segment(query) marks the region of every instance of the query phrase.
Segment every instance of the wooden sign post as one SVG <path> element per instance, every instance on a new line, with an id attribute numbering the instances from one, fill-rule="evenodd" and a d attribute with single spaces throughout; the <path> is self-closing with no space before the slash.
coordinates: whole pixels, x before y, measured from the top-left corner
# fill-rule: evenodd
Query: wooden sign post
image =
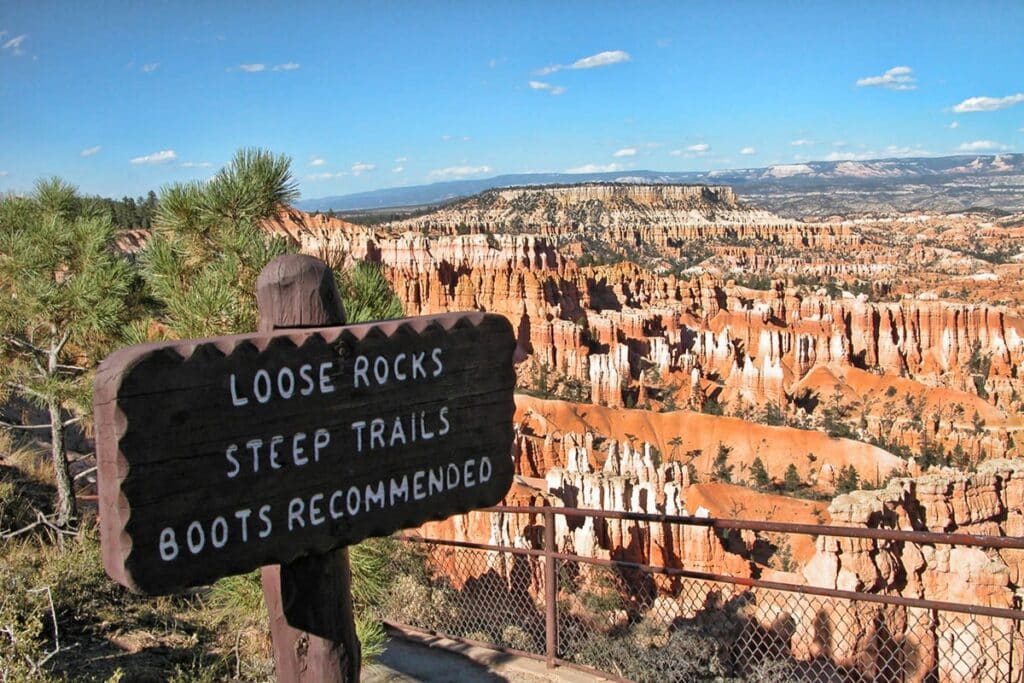
<path id="1" fill-rule="evenodd" d="M 108 356 L 97 373 L 94 396 L 103 560 L 109 576 L 139 593 L 164 594 L 262 567 L 279 681 L 357 680 L 359 655 L 352 620 L 346 545 L 499 502 L 512 484 L 511 460 L 515 341 L 511 325 L 501 316 L 482 313 L 457 313 L 347 326 L 330 269 L 312 257 L 287 255 L 270 262 L 258 279 L 259 333 L 128 347 Z"/>

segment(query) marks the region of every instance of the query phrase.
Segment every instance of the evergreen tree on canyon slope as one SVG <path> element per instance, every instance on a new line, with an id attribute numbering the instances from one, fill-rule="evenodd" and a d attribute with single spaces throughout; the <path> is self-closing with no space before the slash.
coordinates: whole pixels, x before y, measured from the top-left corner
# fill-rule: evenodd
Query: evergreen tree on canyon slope
<path id="1" fill-rule="evenodd" d="M 49 430 L 52 460 L 57 494 L 55 524 L 67 527 L 77 513 L 67 457 L 65 429 L 91 411 L 91 370 L 118 342 L 133 309 L 134 276 L 128 262 L 114 251 L 115 232 L 108 213 L 100 205 L 79 198 L 74 187 L 54 177 L 37 183 L 33 194 L 26 198 L 13 197 L 0 200 L 0 402 L 16 396 L 47 412 L 48 424 L 37 426 Z"/>

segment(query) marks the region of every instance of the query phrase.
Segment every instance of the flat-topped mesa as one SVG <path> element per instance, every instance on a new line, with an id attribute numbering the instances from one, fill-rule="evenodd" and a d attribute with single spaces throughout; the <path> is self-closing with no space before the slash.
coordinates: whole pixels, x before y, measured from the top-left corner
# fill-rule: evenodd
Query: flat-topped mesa
<path id="1" fill-rule="evenodd" d="M 712 226 L 720 223 L 734 225 L 759 225 L 785 227 L 800 225 L 767 212 L 745 206 L 739 202 L 732 188 L 723 186 L 646 184 L 621 183 L 507 188 L 491 190 L 441 208 L 426 215 L 393 223 L 390 228 L 400 230 L 408 229 L 447 232 L 523 232 L 562 236 L 589 227 L 614 229 L 695 225 Z"/>

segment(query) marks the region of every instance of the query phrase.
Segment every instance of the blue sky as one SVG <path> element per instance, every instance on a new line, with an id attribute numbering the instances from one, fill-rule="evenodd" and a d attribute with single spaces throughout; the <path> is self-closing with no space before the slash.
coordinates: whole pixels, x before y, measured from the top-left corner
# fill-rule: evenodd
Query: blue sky
<path id="1" fill-rule="evenodd" d="M 37 177 L 57 174 L 89 193 L 132 196 L 177 181 L 207 178 L 241 146 L 259 146 L 291 155 L 304 198 L 453 179 L 533 171 L 739 168 L 812 160 L 1024 151 L 1024 2 L 711 3 L 383 2 L 350 3 L 182 2 L 65 2 L 0 0 L 0 190 L 27 191 Z"/>

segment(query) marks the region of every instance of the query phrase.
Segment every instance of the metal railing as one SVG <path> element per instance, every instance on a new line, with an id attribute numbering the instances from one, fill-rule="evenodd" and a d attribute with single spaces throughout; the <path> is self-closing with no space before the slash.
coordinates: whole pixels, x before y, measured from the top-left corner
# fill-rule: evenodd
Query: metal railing
<path id="1" fill-rule="evenodd" d="M 393 626 L 410 628 L 546 661 L 549 667 L 567 665 L 601 672 L 610 678 L 641 681 L 900 681 L 944 682 L 1024 680 L 1024 617 L 1016 597 L 1012 607 L 930 600 L 888 592 L 857 591 L 641 563 L 624 559 L 591 557 L 558 551 L 556 544 L 556 517 L 591 520 L 598 526 L 618 519 L 649 535 L 652 525 L 710 528 L 723 543 L 730 532 L 781 535 L 799 534 L 865 540 L 868 558 L 887 553 L 909 556 L 909 548 L 974 547 L 991 552 L 1024 550 L 1024 538 L 939 533 L 648 514 L 568 508 L 498 506 L 480 512 L 525 515 L 538 534 L 524 547 L 446 540 L 407 534 L 400 536 L 409 551 L 421 555 L 423 571 L 397 584 L 381 616 Z M 1004 603 L 1008 588 L 978 585 L 979 596 L 999 594 Z"/>

